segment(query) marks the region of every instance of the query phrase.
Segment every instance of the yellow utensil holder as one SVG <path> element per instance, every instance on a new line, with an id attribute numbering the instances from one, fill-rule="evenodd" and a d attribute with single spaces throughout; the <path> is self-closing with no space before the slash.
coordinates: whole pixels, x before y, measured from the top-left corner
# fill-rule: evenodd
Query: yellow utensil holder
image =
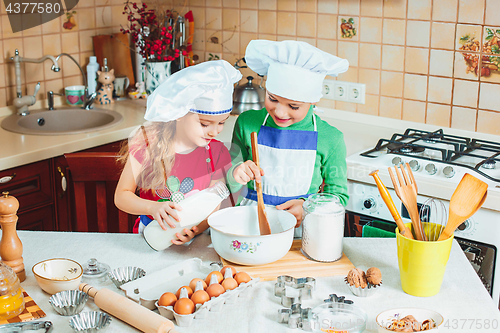
<path id="1" fill-rule="evenodd" d="M 421 297 L 427 297 L 435 295 L 439 292 L 441 286 L 452 245 L 453 235 L 444 241 L 424 241 L 412 240 L 400 235 L 398 227 L 396 228 L 397 248 L 400 277 L 403 291 L 408 294 Z M 434 228 L 441 228 L 441 226 L 433 223 L 422 223 L 426 234 Z M 413 230 L 411 223 L 407 223 L 406 226 Z"/>

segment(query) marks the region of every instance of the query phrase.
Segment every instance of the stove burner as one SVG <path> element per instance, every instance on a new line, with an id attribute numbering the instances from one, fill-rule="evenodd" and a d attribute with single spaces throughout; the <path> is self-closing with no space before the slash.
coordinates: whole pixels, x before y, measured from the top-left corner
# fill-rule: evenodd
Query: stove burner
<path id="1" fill-rule="evenodd" d="M 435 143 L 442 139 L 442 134 L 432 133 L 434 134 L 429 135 L 424 141 L 428 143 Z"/>
<path id="2" fill-rule="evenodd" d="M 387 145 L 387 149 L 388 149 L 390 153 L 399 153 L 407 155 L 412 155 L 412 156 L 416 155 L 420 155 L 425 151 L 425 147 L 415 146 L 410 146 L 400 143 L 391 143 Z"/>
<path id="3" fill-rule="evenodd" d="M 496 162 L 492 160 L 488 161 L 481 165 L 481 167 L 485 168 L 486 169 L 495 169 L 496 165 Z"/>

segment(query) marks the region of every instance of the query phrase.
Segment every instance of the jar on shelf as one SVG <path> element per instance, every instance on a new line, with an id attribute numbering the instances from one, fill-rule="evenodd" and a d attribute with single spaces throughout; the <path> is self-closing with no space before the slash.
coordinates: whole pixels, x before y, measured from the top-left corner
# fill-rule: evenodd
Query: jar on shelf
<path id="1" fill-rule="evenodd" d="M 25 308 L 25 304 L 23 292 L 18 277 L 12 269 L 12 268 L 0 261 L 0 320 L 5 320 L 13 318 L 22 313 Z"/>

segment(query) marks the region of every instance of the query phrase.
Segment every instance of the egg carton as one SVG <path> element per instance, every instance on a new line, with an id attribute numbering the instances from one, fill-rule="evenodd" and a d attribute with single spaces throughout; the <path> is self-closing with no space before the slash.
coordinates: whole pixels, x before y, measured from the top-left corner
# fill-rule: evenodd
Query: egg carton
<path id="1" fill-rule="evenodd" d="M 138 279 L 124 284 L 119 288 L 125 291 L 126 296 L 149 309 L 152 310 L 158 309 L 161 315 L 171 320 L 175 319 L 178 326 L 190 326 L 195 318 L 202 319 L 206 317 L 209 312 L 217 312 L 222 310 L 224 304 L 235 304 L 249 296 L 249 287 L 251 287 L 261 279 L 253 278 L 247 283 L 242 283 L 236 288 L 228 291 L 217 297 L 213 297 L 202 305 L 198 304 L 194 313 L 187 315 L 181 315 L 174 312 L 172 306 L 158 306 L 157 301 L 164 292 L 175 292 L 179 288 L 185 285 L 189 285 L 190 281 L 195 278 L 205 278 L 210 272 L 221 269 L 219 265 L 205 265 L 200 258 L 191 258 Z"/>

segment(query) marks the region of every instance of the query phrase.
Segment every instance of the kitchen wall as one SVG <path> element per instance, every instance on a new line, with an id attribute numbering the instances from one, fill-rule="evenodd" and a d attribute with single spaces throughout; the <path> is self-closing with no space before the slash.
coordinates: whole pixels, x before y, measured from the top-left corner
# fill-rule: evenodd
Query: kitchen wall
<path id="1" fill-rule="evenodd" d="M 234 63 L 237 58 L 242 57 L 249 41 L 256 38 L 275 40 L 295 39 L 307 42 L 321 49 L 349 60 L 350 70 L 339 76 L 338 80 L 365 83 L 367 95 L 365 105 L 325 100 L 320 101 L 320 105 L 349 111 L 499 135 L 500 131 L 500 73 L 495 65 L 490 56 L 498 47 L 491 49 L 491 41 L 486 40 L 489 32 L 500 30 L 500 0 L 495 0 L 189 0 L 190 8 L 193 12 L 196 26 L 194 50 L 202 59 L 209 59 L 210 53 Z M 342 18 L 348 23 L 351 18 L 352 28 L 344 25 L 346 34 L 353 38 L 343 38 L 341 28 Z M 464 60 L 464 56 L 470 59 L 470 65 Z M 474 68 L 479 68 L 477 75 Z M 474 65 L 480 60 L 482 64 Z"/>

